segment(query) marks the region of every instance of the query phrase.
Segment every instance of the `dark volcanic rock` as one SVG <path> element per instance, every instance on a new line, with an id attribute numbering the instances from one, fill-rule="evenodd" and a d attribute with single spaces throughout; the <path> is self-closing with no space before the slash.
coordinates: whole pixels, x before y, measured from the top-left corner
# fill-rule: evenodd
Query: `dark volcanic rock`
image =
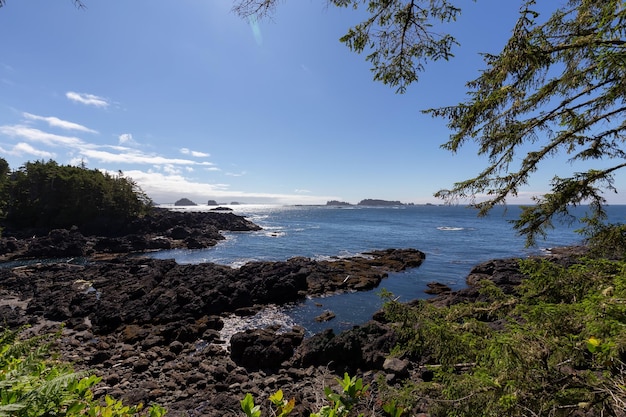
<path id="1" fill-rule="evenodd" d="M 389 249 L 369 252 L 360 257 L 359 262 L 354 262 L 355 258 L 348 258 L 331 261 L 319 261 L 316 270 L 307 271 L 307 282 L 309 294 L 318 295 L 334 292 L 349 290 L 365 290 L 377 287 L 383 279 L 387 277 L 389 272 L 396 272 L 420 266 L 425 258 L 425 253 L 415 249 Z"/>
<path id="2" fill-rule="evenodd" d="M 466 278 L 467 287 L 458 291 L 444 292 L 431 300 L 436 305 L 442 306 L 455 304 L 461 302 L 488 301 L 487 296 L 479 293 L 479 285 L 482 280 L 490 280 L 506 294 L 514 294 L 517 288 L 526 277 L 521 271 L 519 265 L 521 258 L 509 258 L 507 259 L 495 259 L 484 262 L 477 265 L 472 269 Z M 557 248 L 544 256 L 536 256 L 535 259 L 543 259 L 560 264 L 566 267 L 571 265 L 586 253 L 586 248 L 578 246 Z"/>
<path id="3" fill-rule="evenodd" d="M 78 265 L 63 263 L 30 266 L 11 269 L 0 269 L 0 287 L 23 300 L 29 299 L 27 313 L 53 320 L 88 319 L 97 333 L 109 333 L 124 325 L 151 325 L 200 319 L 205 316 L 216 315 L 258 305 L 287 303 L 302 299 L 305 295 L 368 288 L 377 285 L 389 270 L 400 270 L 423 258 L 422 252 L 411 250 L 376 251 L 371 257 L 358 257 L 334 261 L 316 261 L 306 258 L 295 258 L 282 262 L 252 262 L 237 269 L 210 263 L 191 265 L 181 265 L 172 260 L 132 258 Z M 359 279 L 346 280 L 342 277 L 358 274 Z"/>
<path id="4" fill-rule="evenodd" d="M 280 326 L 263 329 L 252 329 L 233 335 L 231 339 L 231 357 L 234 362 L 249 369 L 264 369 L 268 368 L 273 369 L 277 368 L 286 360 L 291 358 L 295 349 L 302 341 L 304 337 L 304 328 L 294 328 L 291 332 L 278 333 Z"/>
<path id="5" fill-rule="evenodd" d="M 222 212 L 184 213 L 156 209 L 152 215 L 123 225 L 101 222 L 92 224 L 90 229 L 55 230 L 42 235 L 19 239 L 10 236 L 0 239 L 0 257 L 7 260 L 22 257 L 90 257 L 81 265 L 61 262 L 0 269 L 0 321 L 11 329 L 30 324 L 35 334 L 57 331 L 60 323 L 66 324 L 57 345 L 63 359 L 72 362 L 77 370 L 90 369 L 103 378 L 95 395 L 109 394 L 129 402 L 158 403 L 165 405 L 171 416 L 224 415 L 224 410 L 238 410 L 240 399 L 249 391 L 262 400 L 280 389 L 298 402 L 296 415 L 309 415 L 317 405 L 321 380 L 333 385 L 335 376 L 328 376 L 328 370 L 382 369 L 385 358 L 395 339 L 386 325 L 373 322 L 339 335 L 327 333 L 304 340 L 304 329 L 298 328 L 285 332 L 277 327 L 236 333 L 228 340 L 228 330 L 221 332 L 227 312 L 253 315 L 266 305 L 290 303 L 306 296 L 374 288 L 391 272 L 420 266 L 425 254 L 414 249 L 392 249 L 373 252 L 354 257 L 322 261 L 299 257 L 280 262 L 251 262 L 237 269 L 215 264 L 179 265 L 175 261 L 123 256 L 119 254 L 163 248 L 212 246 L 221 238 L 221 230 L 259 230 L 257 226 L 240 216 Z M 371 383 L 375 375 L 371 373 L 365 383 Z"/>
<path id="6" fill-rule="evenodd" d="M 87 250 L 86 246 L 87 240 L 75 227 L 71 230 L 59 229 L 51 230 L 47 236 L 31 240 L 26 249 L 24 255 L 25 257 L 38 258 L 80 257 L 86 255 Z"/>
<path id="7" fill-rule="evenodd" d="M 112 224 L 106 219 L 97 220 L 79 230 L 75 228 L 68 230 L 60 229 L 47 232 L 42 236 L 31 233 L 27 235 L 25 231 L 15 231 L 8 227 L 3 233 L 6 237 L 0 238 L 0 260 L 9 260 L 23 258 L 54 258 L 77 257 L 108 254 L 121 254 L 179 247 L 194 249 L 211 247 L 224 238 L 220 231 L 248 231 L 259 230 L 260 227 L 240 216 L 225 212 L 189 212 L 183 213 L 155 208 L 151 214 L 124 224 Z"/>
<path id="8" fill-rule="evenodd" d="M 381 369 L 385 359 L 397 339 L 389 327 L 384 324 L 375 321 L 371 321 L 362 326 L 356 326 L 351 330 L 345 331 L 337 335 L 330 329 L 306 339 L 296 353 L 292 362 L 297 366 L 301 367 L 316 366 L 328 366 L 340 373 L 347 372 L 353 374 L 358 370 Z"/>
<path id="9" fill-rule="evenodd" d="M 427 284 L 427 288 L 424 292 L 428 294 L 438 294 L 447 293 L 451 291 L 450 287 L 444 284 L 436 282 L 431 282 Z"/>
<path id="10" fill-rule="evenodd" d="M 58 343 L 62 358 L 72 362 L 78 370 L 91 369 L 104 380 L 96 388 L 96 396 L 108 394 L 129 402 L 156 402 L 166 406 L 171 416 L 236 415 L 245 394 L 251 392 L 259 403 L 281 388 L 288 399 L 295 398 L 298 407 L 293 415 L 308 415 L 319 409 L 319 397 L 323 386 L 336 386 L 335 378 L 344 372 L 361 377 L 375 389 L 378 378 L 399 383 L 405 378 L 431 378 L 415 358 L 387 358 L 396 341 L 392 323 L 386 323 L 380 313 L 375 320 L 339 334 L 329 330 L 304 340 L 300 328 L 281 333 L 277 326 L 234 333 L 229 346 L 221 332 L 227 311 L 249 316 L 263 309 L 262 304 L 281 304 L 311 294 L 353 290 L 377 284 L 388 272 L 418 266 L 425 257 L 420 251 L 407 249 L 378 251 L 358 257 L 328 261 L 295 258 L 282 262 L 254 262 L 237 269 L 214 264 L 180 265 L 171 260 L 123 258 L 83 265 L 60 263 L 0 269 L 0 321 L 13 328 L 31 323 L 33 332 L 41 334 L 55 330 L 60 320 L 66 324 Z M 474 268 L 468 277 L 468 289 L 440 294 L 431 301 L 442 305 L 480 299 L 475 284 L 483 279 L 490 279 L 507 291 L 513 291 L 522 278 L 515 259 L 483 263 Z M 164 217 L 165 231 L 177 226 Z M 554 261 L 568 263 L 567 256 Z"/>

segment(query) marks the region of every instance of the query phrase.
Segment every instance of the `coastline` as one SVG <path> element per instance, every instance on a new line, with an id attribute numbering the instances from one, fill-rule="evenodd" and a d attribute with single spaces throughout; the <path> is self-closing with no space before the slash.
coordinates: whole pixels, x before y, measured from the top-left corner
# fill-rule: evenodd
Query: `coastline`
<path id="1" fill-rule="evenodd" d="M 390 326 L 378 315 L 360 326 L 340 334 L 326 331 L 306 339 L 302 328 L 282 329 L 275 326 L 245 330 L 232 335 L 229 347 L 223 339 L 224 314 L 252 315 L 264 305 L 280 303 L 310 294 L 360 290 L 378 286 L 387 271 L 419 267 L 425 256 L 420 251 L 391 249 L 367 256 L 323 262 L 302 258 L 279 262 L 253 262 L 237 270 L 216 264 L 178 265 L 174 261 L 131 257 L 105 252 L 111 259 L 83 265 L 56 263 L 0 270 L 1 316 L 11 328 L 31 324 L 31 332 L 57 331 L 61 323 L 66 323 L 58 347 L 63 357 L 79 369 L 91 369 L 104 379 L 96 394 L 107 394 L 133 402 L 157 402 L 167 407 L 172 415 L 238 415 L 238 402 L 248 391 L 258 398 L 266 398 L 279 388 L 295 398 L 302 412 L 312 408 L 323 384 L 333 384 L 336 373 L 358 372 L 375 388 L 376 376 L 382 375 L 391 380 L 419 370 L 416 366 L 393 367 L 385 360 L 396 338 Z M 443 291 L 430 301 L 441 306 L 474 299 L 477 295 L 471 276 L 492 279 L 497 285 L 514 287 L 521 279 L 515 271 L 516 260 L 491 260 L 474 268 L 467 280 L 468 287 L 460 291 Z M 558 248 L 560 258 L 567 259 L 568 252 Z M 358 275 L 368 278 L 360 281 L 345 278 Z M 103 256 L 94 250 L 92 260 Z"/>

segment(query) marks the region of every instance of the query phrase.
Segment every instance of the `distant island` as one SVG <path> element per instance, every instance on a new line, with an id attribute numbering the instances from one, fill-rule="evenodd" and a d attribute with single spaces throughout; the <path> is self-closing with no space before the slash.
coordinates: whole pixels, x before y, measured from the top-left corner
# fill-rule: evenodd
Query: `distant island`
<path id="1" fill-rule="evenodd" d="M 390 201 L 378 199 L 365 199 L 360 201 L 357 205 L 362 206 L 394 206 L 405 205 L 399 201 Z"/>
<path id="2" fill-rule="evenodd" d="M 195 206 L 198 205 L 194 202 L 186 198 L 182 198 L 174 203 L 175 206 Z"/>
<path id="3" fill-rule="evenodd" d="M 407 205 L 399 201 L 391 201 L 379 199 L 365 199 L 360 201 L 357 205 L 360 206 L 398 206 Z M 327 206 L 351 206 L 352 204 L 342 201 L 335 200 L 331 200 L 326 203 Z"/>
<path id="4" fill-rule="evenodd" d="M 331 201 L 327 201 L 326 205 L 329 206 L 350 206 L 351 204 L 347 202 L 335 200 L 329 200 Z"/>
<path id="5" fill-rule="evenodd" d="M 219 203 L 215 200 L 211 200 L 213 199 L 209 200 L 208 199 L 207 205 L 210 206 L 218 206 L 220 203 Z M 239 205 L 242 203 L 235 201 L 233 201 L 228 204 L 232 205 Z M 226 203 L 221 203 L 223 204 L 225 204 Z"/>

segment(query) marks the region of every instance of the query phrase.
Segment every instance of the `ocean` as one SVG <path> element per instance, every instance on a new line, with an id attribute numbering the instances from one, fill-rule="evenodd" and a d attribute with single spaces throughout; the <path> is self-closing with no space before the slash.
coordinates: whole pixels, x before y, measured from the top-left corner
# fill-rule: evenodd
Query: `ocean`
<path id="1" fill-rule="evenodd" d="M 536 247 L 526 248 L 524 238 L 515 234 L 510 222 L 518 217 L 521 208 L 517 206 L 497 207 L 486 217 L 477 217 L 477 211 L 464 206 L 408 205 L 389 207 L 337 206 L 280 206 L 243 204 L 228 206 L 235 214 L 242 215 L 262 227 L 260 232 L 226 232 L 226 239 L 212 248 L 195 250 L 167 250 L 151 254 L 154 258 L 173 259 L 180 263 L 210 262 L 238 267 L 250 261 L 277 261 L 299 256 L 320 259 L 354 256 L 371 250 L 393 248 L 414 248 L 426 253 L 426 259 L 420 267 L 399 273 L 392 273 L 374 290 L 304 300 L 294 305 L 271 307 L 257 316 L 244 319 L 234 318 L 226 326 L 234 326 L 233 331 L 274 323 L 303 326 L 310 335 L 331 327 L 336 333 L 367 321 L 383 304 L 379 294 L 382 287 L 403 301 L 429 297 L 424 292 L 427 283 L 437 281 L 457 290 L 465 286 L 465 278 L 473 266 L 484 261 L 497 258 L 523 257 L 544 252 L 547 248 L 580 244 L 583 238 L 575 231 L 581 224 L 555 224 L 555 229 L 550 231 L 546 240 L 538 240 Z M 626 206 L 608 206 L 609 221 L 616 223 L 626 223 Z M 329 309 L 337 316 L 328 322 L 318 323 L 314 318 Z M 163 205 L 174 210 L 189 211 L 211 210 L 211 206 L 177 207 Z M 575 214 L 580 217 L 585 213 L 586 207 L 577 207 Z"/>

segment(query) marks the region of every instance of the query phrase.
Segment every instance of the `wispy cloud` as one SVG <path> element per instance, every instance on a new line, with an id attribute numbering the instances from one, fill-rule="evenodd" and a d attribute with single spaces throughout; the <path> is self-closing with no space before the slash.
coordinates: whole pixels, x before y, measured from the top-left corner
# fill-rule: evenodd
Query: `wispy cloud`
<path id="1" fill-rule="evenodd" d="M 182 170 L 174 165 L 171 164 L 167 164 L 162 167 L 164 173 L 171 175 L 178 175 L 182 174 Z"/>
<path id="2" fill-rule="evenodd" d="M 110 104 L 108 100 L 102 97 L 96 95 L 83 93 L 79 93 L 70 91 L 66 93 L 66 97 L 70 100 L 82 104 L 102 108 L 107 108 Z"/>
<path id="3" fill-rule="evenodd" d="M 164 170 L 172 174 L 182 172 L 182 167 L 199 167 L 207 171 L 220 171 L 212 162 L 180 158 L 173 158 L 155 154 L 149 154 L 125 145 L 131 145 L 136 144 L 131 134 L 123 134 L 118 137 L 120 144 L 116 145 L 100 145 L 87 142 L 78 137 L 67 135 L 62 135 L 46 132 L 27 125 L 0 125 L 0 135 L 16 139 L 21 143 L 10 150 L 15 155 L 27 154 L 42 158 L 49 158 L 55 155 L 51 149 L 43 150 L 36 149 L 32 144 L 40 144 L 48 147 L 65 149 L 68 155 L 74 160 L 89 160 L 94 163 L 107 164 L 130 164 L 151 165 L 160 170 Z M 40 116 L 26 116 L 33 120 L 41 120 Z M 192 151 L 188 151 L 191 156 L 198 155 Z M 49 118 L 44 118 L 46 122 Z"/>
<path id="4" fill-rule="evenodd" d="M 118 141 L 119 145 L 125 145 L 134 146 L 138 145 L 136 141 L 134 139 L 132 134 L 128 133 L 125 133 L 118 136 Z"/>
<path id="5" fill-rule="evenodd" d="M 2 134 L 10 137 L 26 139 L 26 140 L 45 144 L 49 146 L 60 146 L 79 147 L 86 144 L 81 139 L 76 137 L 59 135 L 46 132 L 40 130 L 29 126 L 19 125 L 4 125 L 0 127 L 0 134 Z"/>
<path id="6" fill-rule="evenodd" d="M 190 155 L 194 157 L 209 157 L 210 155 L 211 154 L 202 152 L 198 151 L 194 151 L 187 148 L 181 148 L 180 151 L 181 153 L 186 155 Z"/>
<path id="7" fill-rule="evenodd" d="M 129 170 L 123 173 L 132 179 L 157 203 L 171 203 L 183 197 L 189 198 L 199 203 L 212 199 L 227 201 L 235 201 L 264 204 L 319 204 L 339 197 L 333 196 L 306 196 L 294 194 L 280 194 L 231 190 L 230 185 L 221 183 L 213 184 L 197 182 L 176 174 L 170 175 L 160 172 Z"/>
<path id="8" fill-rule="evenodd" d="M 99 133 L 92 129 L 86 127 L 82 125 L 68 121 L 62 120 L 56 117 L 50 117 L 40 116 L 29 113 L 24 112 L 23 117 L 28 120 L 37 121 L 41 121 L 46 122 L 49 126 L 72 131 L 79 131 L 89 133 Z"/>
<path id="9" fill-rule="evenodd" d="M 8 154 L 21 157 L 28 155 L 43 159 L 54 159 L 57 154 L 50 152 L 34 148 L 34 147 L 27 143 L 21 142 L 18 143 L 9 150 L 2 150 L 2 152 Z"/>
<path id="10" fill-rule="evenodd" d="M 169 158 L 158 155 L 151 155 L 135 151 L 129 151 L 121 153 L 116 153 L 95 149 L 86 149 L 81 152 L 85 156 L 102 162 L 109 163 L 147 164 L 152 165 L 165 165 L 169 164 L 176 165 L 189 165 L 212 166 L 213 164 L 209 162 L 199 162 L 185 159 L 173 158 Z"/>

